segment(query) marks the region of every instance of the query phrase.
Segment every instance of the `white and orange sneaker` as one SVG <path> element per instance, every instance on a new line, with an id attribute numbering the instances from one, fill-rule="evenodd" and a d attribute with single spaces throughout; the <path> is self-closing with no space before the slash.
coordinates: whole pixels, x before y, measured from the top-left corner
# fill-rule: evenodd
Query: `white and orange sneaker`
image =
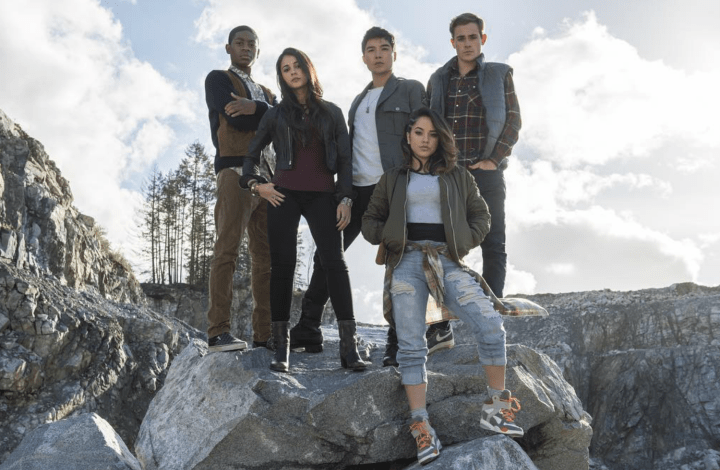
<path id="1" fill-rule="evenodd" d="M 417 447 L 417 454 L 418 462 L 422 465 L 428 464 L 439 457 L 442 446 L 434 430 L 426 419 L 413 421 L 410 425 L 411 432 L 416 441 Z"/>
<path id="2" fill-rule="evenodd" d="M 524 433 L 523 429 L 514 423 L 516 412 L 520 411 L 521 407 L 519 402 L 516 398 L 512 397 L 510 390 L 503 390 L 500 394 L 492 396 L 490 400 L 483 403 L 481 415 L 480 425 L 485 429 L 513 437 L 522 437 Z"/>

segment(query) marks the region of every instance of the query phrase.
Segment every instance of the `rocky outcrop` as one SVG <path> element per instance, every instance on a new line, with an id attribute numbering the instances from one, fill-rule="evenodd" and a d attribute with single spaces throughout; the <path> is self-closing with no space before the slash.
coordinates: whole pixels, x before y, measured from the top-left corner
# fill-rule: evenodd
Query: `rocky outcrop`
<path id="1" fill-rule="evenodd" d="M 107 299 L 117 301 L 139 303 L 144 300 L 139 284 L 123 257 L 111 251 L 101 229 L 91 217 L 82 214 L 72 205 L 73 199 L 69 185 L 40 143 L 30 137 L 0 110 L 0 192 L 2 196 L 0 203 L 0 260 L 39 276 L 52 275 L 63 284 L 76 289 L 94 288 Z"/>
<path id="2" fill-rule="evenodd" d="M 132 445 L 148 405 L 163 381 L 172 358 L 199 333 L 178 320 L 163 316 L 147 308 L 144 295 L 131 271 L 121 257 L 110 250 L 99 228 L 90 217 L 81 214 L 72 205 L 72 196 L 68 184 L 38 142 L 29 137 L 0 110 L 0 320 L 0 463 L 4 460 L 28 433 L 42 425 L 92 410 L 107 420 L 127 444 Z"/>
<path id="3" fill-rule="evenodd" d="M 132 445 L 147 407 L 162 383 L 172 359 L 198 332 L 178 320 L 162 316 L 144 306 L 112 302 L 90 289 L 80 292 L 60 284 L 52 277 L 38 278 L 0 262 L 0 310 L 10 323 L 0 335 L 0 462 L 17 446 L 25 434 L 40 425 L 79 413 L 94 411 L 109 422 L 128 445 Z"/>
<path id="4" fill-rule="evenodd" d="M 142 283 L 141 288 L 147 297 L 148 305 L 156 311 L 166 316 L 178 318 L 195 328 L 203 332 L 207 331 L 208 324 L 207 319 L 208 301 L 207 290 L 185 284 L 164 284 Z M 233 289 L 233 312 L 248 311 L 252 308 L 252 296 L 249 287 L 235 285 Z M 242 322 L 244 328 L 249 319 L 242 315 L 233 315 L 237 320 Z"/>
<path id="5" fill-rule="evenodd" d="M 207 354 L 206 343 L 195 341 L 176 358 L 164 385 L 148 410 L 135 445 L 136 455 L 145 469 L 262 468 L 343 468 L 355 465 L 374 464 L 380 467 L 394 461 L 415 457 L 415 444 L 407 429 L 407 403 L 397 369 L 381 367 L 382 348 L 376 346 L 384 340 L 385 328 L 364 328 L 359 332 L 367 341 L 364 352 L 374 364 L 365 373 L 353 373 L 341 368 L 339 362 L 337 332 L 327 328 L 325 350 L 322 354 L 291 353 L 291 374 L 281 374 L 270 371 L 271 353 L 263 348 L 240 353 Z M 561 378 L 559 369 L 548 358 L 520 345 L 509 346 L 507 383 L 524 406 L 516 421 L 528 431 L 520 443 L 526 450 L 518 455 L 509 442 L 497 444 L 497 437 L 479 428 L 481 402 L 485 397 L 485 378 L 479 365 L 476 347 L 468 345 L 433 354 L 429 361 L 428 411 L 445 449 L 438 462 L 448 465 L 457 459 L 468 458 L 461 452 L 449 452 L 454 446 L 478 439 L 496 439 L 484 447 L 485 453 L 499 445 L 507 456 L 521 455 L 526 465 L 506 468 L 534 468 L 527 465 L 527 455 L 542 470 L 578 470 L 588 467 L 588 445 L 591 437 L 590 418 L 583 410 L 571 387 Z M 520 457 L 506 457 L 517 464 Z"/>
<path id="6" fill-rule="evenodd" d="M 506 324 L 509 342 L 518 342 L 543 351 L 555 360 L 593 418 L 593 435 L 591 453 L 598 468 L 647 470 L 720 468 L 720 457 L 717 452 L 720 435 L 720 287 L 704 287 L 685 282 L 666 288 L 624 292 L 603 291 L 527 296 L 532 300 L 546 307 L 551 314 L 546 318 L 510 319 Z"/>
<path id="7" fill-rule="evenodd" d="M 0 470 L 98 470 L 102 469 L 115 470 L 141 470 L 140 464 L 110 425 L 94 412 L 43 425 L 30 432 L 13 454 L 0 466 Z"/>

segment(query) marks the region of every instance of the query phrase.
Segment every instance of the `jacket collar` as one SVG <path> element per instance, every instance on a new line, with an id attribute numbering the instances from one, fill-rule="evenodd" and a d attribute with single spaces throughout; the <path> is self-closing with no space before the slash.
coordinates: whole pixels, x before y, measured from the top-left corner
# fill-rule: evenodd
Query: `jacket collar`
<path id="1" fill-rule="evenodd" d="M 352 132 L 354 125 L 354 118 L 358 106 L 369 90 L 373 88 L 373 82 L 371 81 L 355 99 L 351 105 L 348 115 L 349 126 Z M 399 79 L 392 73 L 387 82 L 386 82 L 376 105 L 378 106 L 390 95 L 394 92 L 398 85 Z"/>
<path id="2" fill-rule="evenodd" d="M 377 104 L 379 105 L 382 102 L 393 92 L 394 92 L 398 85 L 398 81 L 397 77 L 393 73 L 385 84 L 382 92 Z M 361 96 L 365 96 L 368 91 L 373 88 L 373 82 L 371 81 L 365 88 L 361 94 Z"/>
<path id="3" fill-rule="evenodd" d="M 443 67 L 445 73 L 449 73 L 451 70 L 459 73 L 459 69 L 457 64 L 458 62 L 457 56 L 453 56 Z M 478 67 L 478 71 L 482 71 L 485 66 L 485 62 L 484 53 L 481 53 L 479 57 L 476 60 Z"/>

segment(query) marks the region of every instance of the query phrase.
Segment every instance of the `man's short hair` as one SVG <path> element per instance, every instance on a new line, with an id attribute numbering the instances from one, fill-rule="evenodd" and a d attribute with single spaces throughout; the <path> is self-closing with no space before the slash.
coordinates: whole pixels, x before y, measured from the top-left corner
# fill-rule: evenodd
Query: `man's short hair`
<path id="1" fill-rule="evenodd" d="M 256 32 L 250 27 L 245 25 L 241 25 L 234 28 L 230 31 L 228 38 L 228 44 L 231 44 L 236 34 L 242 31 L 248 31 L 252 33 L 255 37 L 257 42 L 259 42 L 258 36 Z"/>
<path id="2" fill-rule="evenodd" d="M 377 38 L 384 39 L 392 46 L 393 52 L 395 49 L 395 39 L 393 35 L 388 31 L 380 27 L 375 26 L 369 29 L 365 34 L 363 38 L 362 43 L 361 49 L 364 54 L 368 40 Z"/>
<path id="3" fill-rule="evenodd" d="M 451 20 L 449 29 L 452 37 L 454 38 L 454 31 L 457 26 L 462 26 L 467 24 L 474 23 L 478 25 L 479 32 L 482 36 L 484 29 L 484 23 L 483 19 L 472 13 L 464 13 L 457 16 Z"/>

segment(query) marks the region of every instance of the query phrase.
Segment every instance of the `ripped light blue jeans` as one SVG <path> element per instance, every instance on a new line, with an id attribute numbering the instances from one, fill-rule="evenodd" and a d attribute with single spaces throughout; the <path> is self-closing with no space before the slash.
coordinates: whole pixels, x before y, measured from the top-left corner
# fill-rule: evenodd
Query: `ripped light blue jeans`
<path id="1" fill-rule="evenodd" d="M 426 330 L 425 317 L 429 291 L 425 274 L 423 270 L 423 251 L 409 250 L 404 253 L 401 261 L 393 272 L 390 291 L 394 318 L 399 347 L 397 355 L 402 385 L 416 385 L 427 382 L 426 363 L 428 350 L 425 335 Z M 480 365 L 506 366 L 505 333 L 502 316 L 493 307 L 492 303 L 475 279 L 455 262 L 444 255 L 439 255 L 444 271 L 443 279 L 445 292 L 444 297 L 445 306 L 471 329 L 476 339 Z M 422 241 L 429 244 L 442 245 L 442 243 Z"/>

